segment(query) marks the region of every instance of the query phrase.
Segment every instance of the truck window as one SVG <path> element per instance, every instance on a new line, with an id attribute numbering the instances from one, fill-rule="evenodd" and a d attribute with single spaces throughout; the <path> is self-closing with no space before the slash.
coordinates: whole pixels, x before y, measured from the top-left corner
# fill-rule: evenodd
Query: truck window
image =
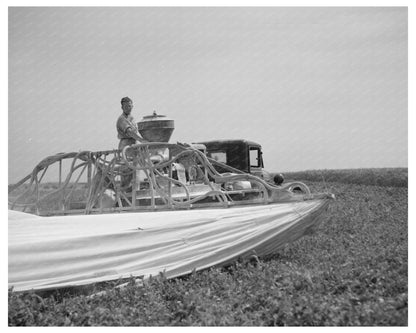
<path id="1" fill-rule="evenodd" d="M 261 152 L 259 148 L 255 147 L 250 147 L 249 154 L 250 152 L 250 166 L 253 167 L 257 168 L 262 167 L 261 158 Z"/>
<path id="2" fill-rule="evenodd" d="M 208 155 L 210 155 L 210 157 L 219 162 L 226 164 L 227 162 L 227 157 L 225 152 L 212 152 Z"/>

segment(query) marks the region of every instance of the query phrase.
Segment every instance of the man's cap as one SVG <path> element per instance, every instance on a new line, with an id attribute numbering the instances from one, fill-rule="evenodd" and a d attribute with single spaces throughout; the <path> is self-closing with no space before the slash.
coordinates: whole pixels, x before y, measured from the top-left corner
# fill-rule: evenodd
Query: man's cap
<path id="1" fill-rule="evenodd" d="M 121 100 L 121 104 L 131 102 L 133 101 L 128 97 L 123 97 Z"/>

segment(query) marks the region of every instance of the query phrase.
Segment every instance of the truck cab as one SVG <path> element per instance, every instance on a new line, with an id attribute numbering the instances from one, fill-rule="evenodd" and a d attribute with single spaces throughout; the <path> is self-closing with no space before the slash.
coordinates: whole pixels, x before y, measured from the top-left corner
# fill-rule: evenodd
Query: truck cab
<path id="1" fill-rule="evenodd" d="M 263 161 L 261 145 L 255 142 L 246 140 L 215 140 L 197 143 L 206 146 L 206 152 L 207 156 L 217 161 L 225 164 L 241 171 L 255 175 L 269 182 L 273 182 L 271 175 L 266 171 L 264 169 L 264 163 Z M 218 172 L 226 172 L 229 171 L 224 169 L 223 171 L 221 167 L 216 167 Z"/>

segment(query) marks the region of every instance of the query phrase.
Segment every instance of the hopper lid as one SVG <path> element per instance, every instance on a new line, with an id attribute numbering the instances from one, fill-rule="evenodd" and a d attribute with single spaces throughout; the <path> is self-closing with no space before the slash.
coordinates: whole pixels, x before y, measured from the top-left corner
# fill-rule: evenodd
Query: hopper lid
<path id="1" fill-rule="evenodd" d="M 141 121 L 146 121 L 163 120 L 172 120 L 165 115 L 157 114 L 156 111 L 153 111 L 153 114 L 145 116 L 143 116 L 143 120 Z"/>

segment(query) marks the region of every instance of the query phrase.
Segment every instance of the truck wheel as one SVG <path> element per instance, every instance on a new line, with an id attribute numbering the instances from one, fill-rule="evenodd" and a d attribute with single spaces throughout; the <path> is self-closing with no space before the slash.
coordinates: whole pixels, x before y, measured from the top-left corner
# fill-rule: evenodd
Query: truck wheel
<path id="1" fill-rule="evenodd" d="M 298 194 L 303 194 L 310 195 L 311 193 L 311 192 L 308 186 L 305 184 L 301 182 L 292 182 L 294 183 L 290 183 L 285 186 L 284 189 L 288 190 L 293 193 Z"/>

